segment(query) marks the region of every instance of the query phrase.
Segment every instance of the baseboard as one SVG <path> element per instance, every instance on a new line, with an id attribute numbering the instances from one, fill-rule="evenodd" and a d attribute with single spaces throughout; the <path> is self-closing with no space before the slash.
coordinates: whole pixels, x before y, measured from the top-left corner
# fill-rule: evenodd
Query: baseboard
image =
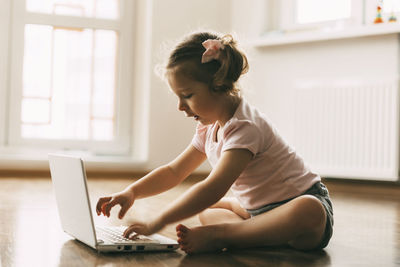
<path id="1" fill-rule="evenodd" d="M 89 179 L 104 178 L 125 178 L 130 179 L 134 178 L 138 179 L 144 176 L 151 171 L 140 171 L 134 172 L 136 171 L 91 171 L 87 171 L 87 176 Z M 50 178 L 50 170 L 15 170 L 11 169 L 9 170 L 0 170 L 0 178 L 26 178 L 30 177 L 35 178 Z M 208 173 L 194 173 L 189 176 L 188 179 L 194 182 L 199 181 L 207 177 Z"/>

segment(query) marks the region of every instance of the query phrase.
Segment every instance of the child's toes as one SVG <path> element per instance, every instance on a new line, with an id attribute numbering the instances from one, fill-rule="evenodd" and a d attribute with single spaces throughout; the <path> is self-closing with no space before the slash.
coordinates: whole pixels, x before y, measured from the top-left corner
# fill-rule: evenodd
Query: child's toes
<path id="1" fill-rule="evenodd" d="M 178 241 L 180 249 L 184 251 L 187 249 L 187 244 L 181 243 Z"/>
<path id="2" fill-rule="evenodd" d="M 181 245 L 180 248 L 181 250 L 188 254 L 193 250 L 190 249 L 192 248 L 187 245 Z"/>
<path id="3" fill-rule="evenodd" d="M 183 238 L 187 235 L 186 234 L 180 231 L 179 232 L 178 230 L 177 235 L 179 238 Z"/>
<path id="4" fill-rule="evenodd" d="M 181 224 L 180 224 L 176 226 L 176 231 L 178 232 L 187 233 L 189 229 L 185 226 Z"/>
<path id="5" fill-rule="evenodd" d="M 186 245 L 189 243 L 185 240 L 180 238 L 178 238 L 177 242 L 181 245 Z"/>
<path id="6" fill-rule="evenodd" d="M 193 254 L 193 249 L 189 247 L 188 247 L 183 251 L 188 254 Z"/>

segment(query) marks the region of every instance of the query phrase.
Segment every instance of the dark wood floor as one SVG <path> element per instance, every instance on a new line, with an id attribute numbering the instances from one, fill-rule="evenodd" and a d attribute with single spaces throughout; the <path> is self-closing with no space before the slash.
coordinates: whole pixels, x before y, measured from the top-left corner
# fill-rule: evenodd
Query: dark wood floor
<path id="1" fill-rule="evenodd" d="M 259 248 L 188 256 L 181 251 L 162 253 L 124 254 L 99 254 L 86 246 L 72 239 L 61 230 L 52 189 L 50 178 L 3 178 L 0 181 L 0 267 L 17 266 L 134 266 L 304 266 L 374 266 L 400 266 L 400 186 L 390 185 L 359 183 L 348 183 L 332 180 L 325 181 L 329 188 L 334 205 L 335 219 L 334 234 L 330 244 L 325 250 L 319 252 L 305 253 L 286 248 Z M 129 215 L 143 217 L 149 216 L 190 186 L 193 182 L 187 182 L 172 190 L 157 197 L 137 201 L 135 207 Z M 89 189 L 93 203 L 99 196 L 123 189 L 132 180 L 113 178 L 89 179 Z M 116 211 L 111 219 L 96 216 L 96 222 L 100 224 L 129 224 L 129 219 L 121 222 L 114 218 Z M 167 236 L 175 238 L 174 225 L 170 225 L 161 232 Z M 200 225 L 196 217 L 183 221 L 190 226 Z"/>

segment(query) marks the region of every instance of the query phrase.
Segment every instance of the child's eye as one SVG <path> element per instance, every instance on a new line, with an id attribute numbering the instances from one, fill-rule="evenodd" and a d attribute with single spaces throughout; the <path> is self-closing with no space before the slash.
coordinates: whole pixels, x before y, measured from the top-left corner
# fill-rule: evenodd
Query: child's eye
<path id="1" fill-rule="evenodd" d="M 193 95 L 193 93 L 185 96 L 183 96 L 184 99 L 188 99 L 192 97 Z"/>

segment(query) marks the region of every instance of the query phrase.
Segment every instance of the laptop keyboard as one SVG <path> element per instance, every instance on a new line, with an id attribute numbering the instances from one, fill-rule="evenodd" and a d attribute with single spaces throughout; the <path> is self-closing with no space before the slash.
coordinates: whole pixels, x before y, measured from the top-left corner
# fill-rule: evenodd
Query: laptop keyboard
<path id="1" fill-rule="evenodd" d="M 154 243 L 158 242 L 146 236 L 141 235 L 137 235 L 135 236 L 132 234 L 130 235 L 134 237 L 132 239 L 128 239 L 123 237 L 123 232 L 125 231 L 126 227 L 123 226 L 119 227 L 109 227 L 111 226 L 106 227 L 96 226 L 96 233 L 98 240 L 102 240 L 105 242 L 110 243 L 108 242 L 115 243 Z"/>

